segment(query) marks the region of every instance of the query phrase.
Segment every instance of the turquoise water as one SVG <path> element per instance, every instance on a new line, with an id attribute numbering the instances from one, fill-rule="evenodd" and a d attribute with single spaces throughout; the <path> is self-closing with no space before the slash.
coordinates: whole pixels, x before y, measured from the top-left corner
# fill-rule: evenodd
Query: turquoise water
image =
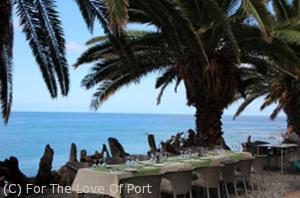
<path id="1" fill-rule="evenodd" d="M 56 169 L 65 163 L 68 158 L 70 145 L 73 142 L 77 144 L 78 150 L 85 149 L 91 154 L 96 150 L 100 150 L 104 142 L 105 144 L 108 137 L 117 137 L 129 153 L 146 153 L 148 147 L 146 133 L 154 133 L 158 143 L 162 140 L 167 139 L 170 135 L 180 131 L 185 131 L 190 128 L 194 128 L 194 117 L 191 115 L 163 115 L 141 114 L 115 114 L 93 113 L 43 113 L 21 112 L 13 112 L 8 126 L 4 126 L 0 123 L 0 161 L 12 155 L 17 157 L 20 161 L 20 166 L 22 171 L 29 175 L 34 175 L 38 167 L 39 160 L 46 144 L 50 144 L 55 151 L 54 158 L 54 169 Z M 278 137 L 285 127 L 285 118 L 279 118 L 271 123 L 267 117 L 247 116 L 243 116 L 233 122 L 232 116 L 224 116 L 223 121 L 223 127 L 225 134 L 226 141 L 233 149 L 238 150 L 241 142 L 245 141 L 249 133 L 256 139 L 271 141 L 276 141 L 273 137 Z"/>

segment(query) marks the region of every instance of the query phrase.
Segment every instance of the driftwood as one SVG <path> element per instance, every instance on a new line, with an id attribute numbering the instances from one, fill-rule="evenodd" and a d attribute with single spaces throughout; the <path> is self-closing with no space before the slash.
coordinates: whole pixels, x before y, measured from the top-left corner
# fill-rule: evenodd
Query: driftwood
<path id="1" fill-rule="evenodd" d="M 168 153 L 178 155 L 180 154 L 179 150 L 178 150 L 173 146 L 170 144 L 164 143 L 166 142 L 161 142 L 161 152 L 166 153 Z"/>
<path id="2" fill-rule="evenodd" d="M 19 184 L 23 190 L 25 188 L 27 184 L 31 184 L 35 186 L 40 186 L 47 185 L 51 184 L 53 180 L 55 177 L 55 173 L 52 172 L 52 164 L 54 152 L 53 151 L 49 145 L 46 145 L 44 153 L 40 160 L 39 169 L 36 176 L 34 178 L 30 178 L 23 174 L 19 168 L 19 163 L 17 158 L 15 157 L 11 157 L 3 162 L 0 162 L 0 177 L 4 180 L 9 183 L 15 184 Z M 4 184 L 3 182 L 0 183 Z"/>
<path id="3" fill-rule="evenodd" d="M 87 156 L 87 151 L 83 149 L 83 150 L 80 151 L 80 162 L 85 162 L 92 163 L 92 159 Z"/>
<path id="4" fill-rule="evenodd" d="M 90 163 L 91 164 L 95 162 L 98 163 L 102 160 L 103 156 L 107 155 L 106 156 L 106 158 L 111 158 L 108 150 L 106 145 L 104 144 L 103 143 L 102 149 L 100 153 L 97 151 L 95 151 L 94 155 L 90 155 L 90 156 L 88 155 L 86 150 L 81 150 L 80 153 L 80 162 L 86 163 Z"/>
<path id="5" fill-rule="evenodd" d="M 256 154 L 257 152 L 257 145 L 265 144 L 269 144 L 269 142 L 260 141 L 256 141 L 252 142 L 251 140 L 251 136 L 248 136 L 247 141 L 248 142 L 242 143 L 243 151 L 249 152 L 253 154 Z M 261 147 L 260 152 L 261 154 L 265 154 L 267 153 L 267 149 L 262 149 Z"/>
<path id="6" fill-rule="evenodd" d="M 159 152 L 159 149 L 157 149 L 155 138 L 153 134 L 148 134 L 147 136 L 148 142 L 150 149 L 148 153 L 152 153 L 153 154 Z"/>
<path id="7" fill-rule="evenodd" d="M 50 145 L 47 145 L 45 149 L 44 153 L 40 160 L 39 169 L 37 174 L 33 181 L 35 182 L 32 182 L 36 185 L 46 185 L 50 184 L 53 178 L 52 169 L 52 165 L 54 152 Z"/>
<path id="8" fill-rule="evenodd" d="M 5 180 L 5 181 L 16 184 L 19 184 L 23 189 L 29 181 L 29 178 L 24 175 L 20 170 L 19 168 L 19 164 L 18 159 L 14 157 L 10 157 L 10 158 L 5 160 L 4 162 L 0 162 L 0 175 L 3 181 L 4 178 Z M 4 184 L 2 181 L 2 185 Z"/>
<path id="9" fill-rule="evenodd" d="M 124 158 L 130 155 L 125 151 L 125 149 L 124 148 L 116 138 L 114 138 L 110 137 L 109 139 L 108 137 L 108 142 L 112 157 L 113 158 Z"/>
<path id="10" fill-rule="evenodd" d="M 183 145 L 183 147 L 189 147 L 197 145 L 199 141 L 198 142 L 198 138 L 194 130 L 190 129 L 188 131 L 188 138 L 184 140 Z"/>
<path id="11" fill-rule="evenodd" d="M 207 146 L 203 144 L 201 139 L 198 135 L 197 137 L 195 130 L 189 129 L 187 133 L 187 138 L 184 137 L 185 132 L 179 132 L 172 136 L 168 139 L 165 141 L 161 142 L 161 147 L 160 151 L 158 148 L 158 151 L 166 152 L 172 154 L 178 155 L 180 152 L 180 150 L 184 150 L 188 148 L 192 148 L 194 149 L 197 147 L 203 147 Z M 225 149 L 230 150 L 230 149 L 226 144 L 222 136 L 221 132 L 218 136 L 218 145 L 222 146 Z M 149 142 L 150 149 L 149 153 L 153 153 L 152 150 L 151 145 Z M 154 140 L 154 136 L 150 138 Z M 149 136 L 148 134 L 148 138 L 149 140 Z"/>
<path id="12" fill-rule="evenodd" d="M 78 162 L 77 157 L 77 147 L 75 143 L 72 143 L 71 145 L 70 152 L 69 161 L 70 163 L 74 163 Z"/>

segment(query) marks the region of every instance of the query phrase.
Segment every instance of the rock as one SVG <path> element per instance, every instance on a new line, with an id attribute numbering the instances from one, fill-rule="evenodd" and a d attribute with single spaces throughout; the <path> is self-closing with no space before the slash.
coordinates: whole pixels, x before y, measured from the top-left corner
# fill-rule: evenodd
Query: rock
<path id="1" fill-rule="evenodd" d="M 150 149 L 151 150 L 148 152 L 153 154 L 158 152 L 159 150 L 157 148 L 155 138 L 153 134 L 148 134 L 147 138 L 148 140 L 148 142 Z"/>
<path id="2" fill-rule="evenodd" d="M 69 162 L 71 163 L 78 162 L 77 157 L 77 147 L 75 143 L 72 143 L 71 146 L 70 151 Z"/>
<path id="3" fill-rule="evenodd" d="M 46 145 L 44 153 L 40 160 L 39 169 L 37 174 L 34 180 L 34 184 L 39 185 L 47 185 L 51 183 L 52 177 L 53 176 L 52 171 L 52 165 L 54 152 L 50 145 Z"/>
<path id="4" fill-rule="evenodd" d="M 125 151 L 125 149 L 124 148 L 119 141 L 115 138 L 109 137 L 111 138 L 108 138 L 109 147 L 111 152 L 112 158 L 124 158 L 130 155 Z"/>

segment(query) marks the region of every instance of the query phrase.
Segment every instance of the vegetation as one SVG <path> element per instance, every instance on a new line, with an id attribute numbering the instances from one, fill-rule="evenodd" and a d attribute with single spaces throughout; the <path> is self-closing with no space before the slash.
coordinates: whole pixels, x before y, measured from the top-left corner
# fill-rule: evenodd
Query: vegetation
<path id="1" fill-rule="evenodd" d="M 266 74 L 268 66 L 282 72 L 288 72 L 290 67 L 298 64 L 298 58 L 295 52 L 282 40 L 274 38 L 273 18 L 264 1 L 256 0 L 187 0 L 183 1 L 161 0 L 133 0 L 129 1 L 120 1 L 121 5 L 104 4 L 99 13 L 93 11 L 93 7 L 88 7 L 93 1 L 86 1 L 87 5 L 82 5 L 81 9 L 85 14 L 88 25 L 96 18 L 100 20 L 107 35 L 94 38 L 87 43 L 91 46 L 78 60 L 74 67 L 87 63 L 96 62 L 89 74 L 82 80 L 82 85 L 88 89 L 97 86 L 97 90 L 92 98 L 91 106 L 96 109 L 122 86 L 138 82 L 143 76 L 158 70 L 160 74 L 156 82 L 156 88 L 161 88 L 161 92 L 158 97 L 158 104 L 162 95 L 167 86 L 174 82 L 176 88 L 182 82 L 186 88 L 187 104 L 196 108 L 195 118 L 197 135 L 206 145 L 222 143 L 222 126 L 221 119 L 224 109 L 241 96 L 245 96 L 247 88 L 261 79 L 255 73 L 262 75 Z M 153 26 L 153 31 L 126 31 L 126 23 L 134 23 Z"/>
<path id="2" fill-rule="evenodd" d="M 271 115 L 271 119 L 275 119 L 279 112 L 283 109 L 287 116 L 287 122 L 288 126 L 293 126 L 294 131 L 300 135 L 300 90 L 299 71 L 299 67 L 298 65 L 291 67 L 285 72 L 280 72 L 275 68 L 269 68 L 267 75 L 259 76 L 260 80 L 253 84 L 248 90 L 248 94 L 246 100 L 242 103 L 236 114 L 237 117 L 252 101 L 261 96 L 266 96 L 261 107 L 262 111 L 266 107 L 272 104 L 277 103 L 276 107 Z M 300 12 L 299 1 L 297 0 L 291 1 L 283 0 L 281 1 L 273 1 L 274 18 L 275 24 L 273 33 L 275 38 L 287 42 L 289 46 L 297 55 L 299 58 L 300 47 L 299 49 L 300 39 Z"/>
<path id="3" fill-rule="evenodd" d="M 65 41 L 63 35 L 63 31 L 54 0 L 1 0 L 0 3 L 0 60 L 0 98 L 3 118 L 6 124 L 8 122 L 12 102 L 13 84 L 12 68 L 13 48 L 13 10 L 14 6 L 19 17 L 21 26 L 24 33 L 42 73 L 43 78 L 50 93 L 51 97 L 55 98 L 58 94 L 58 86 L 60 86 L 61 94 L 63 95 L 67 95 L 69 90 L 68 65 L 65 56 Z"/>
<path id="4" fill-rule="evenodd" d="M 69 88 L 68 65 L 65 56 L 65 42 L 63 30 L 57 9 L 55 0 L 1 0 L 0 3 L 0 62 L 0 100 L 3 120 L 7 124 L 11 110 L 13 91 L 13 71 L 12 67 L 13 63 L 13 38 L 14 30 L 13 23 L 14 23 L 13 14 L 14 10 L 19 18 L 22 30 L 26 34 L 26 39 L 39 66 L 45 83 L 52 98 L 58 97 L 58 87 L 60 87 L 61 93 L 64 97 L 68 94 Z M 126 9 L 122 12 L 118 8 L 118 12 L 111 8 L 110 4 L 116 1 L 106 0 L 105 2 L 101 0 L 75 0 L 78 6 L 81 10 L 82 14 L 88 25 L 89 30 L 93 30 L 94 21 L 96 16 L 103 23 L 102 13 L 104 5 L 109 12 L 115 16 L 124 13 Z M 110 17 L 111 22 L 120 20 Z"/>

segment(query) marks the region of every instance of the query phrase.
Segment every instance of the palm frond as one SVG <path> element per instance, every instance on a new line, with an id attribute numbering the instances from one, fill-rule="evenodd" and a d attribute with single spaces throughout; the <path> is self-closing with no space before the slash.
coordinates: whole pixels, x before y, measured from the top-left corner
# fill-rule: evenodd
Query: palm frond
<path id="1" fill-rule="evenodd" d="M 247 97 L 243 102 L 238 108 L 235 114 L 233 119 L 236 119 L 247 107 L 249 105 L 256 99 L 264 94 L 264 93 L 259 92 L 259 93 L 254 94 L 247 96 Z"/>
<path id="2" fill-rule="evenodd" d="M 110 78 L 106 78 L 100 81 L 99 87 L 93 96 L 90 107 L 95 110 L 97 110 L 102 103 L 104 102 L 112 95 L 123 86 L 133 83 L 138 83 L 142 77 L 143 77 L 153 71 L 157 70 L 161 68 L 161 64 L 154 64 L 148 59 L 147 61 L 143 60 L 137 68 L 130 67 L 126 67 L 127 70 L 120 70 L 121 73 L 115 74 L 108 77 Z M 119 64 L 123 64 L 121 60 Z M 125 68 L 124 65 L 123 68 Z M 149 56 L 144 56 L 147 57 Z"/>
<path id="3" fill-rule="evenodd" d="M 92 38 L 85 43 L 87 45 L 93 45 L 100 42 L 108 40 L 110 38 L 106 35 L 100 35 L 102 36 L 97 36 Z"/>
<path id="4" fill-rule="evenodd" d="M 300 44 L 300 22 L 298 19 L 294 18 L 290 19 L 289 18 L 288 22 L 282 22 L 278 25 L 276 27 L 273 32 L 273 36 L 278 39 L 292 44 L 294 43 L 296 44 Z"/>
<path id="5" fill-rule="evenodd" d="M 270 116 L 270 119 L 273 120 L 278 116 L 279 112 L 283 109 L 284 105 L 281 103 L 279 103 L 276 108 L 275 108 Z"/>
<path id="6" fill-rule="evenodd" d="M 298 0 L 293 0 L 293 4 L 292 7 L 294 8 L 295 16 L 295 17 L 299 18 L 300 16 L 300 1 Z"/>
<path id="7" fill-rule="evenodd" d="M 273 0 L 272 2 L 274 13 L 275 11 L 275 17 L 277 21 L 284 21 L 288 20 L 289 16 L 288 15 L 288 11 L 287 6 L 284 1 L 286 0 Z"/>
<path id="8" fill-rule="evenodd" d="M 170 65 L 170 61 L 166 57 L 161 51 L 150 50 L 142 51 L 136 51 L 135 57 L 139 60 L 138 62 L 138 66 L 134 67 L 127 66 L 122 59 L 122 57 L 116 55 L 116 58 L 107 58 L 101 61 L 94 66 L 88 75 L 86 75 L 82 82 L 82 86 L 86 87 L 88 89 L 105 80 L 111 80 L 115 79 L 119 76 L 124 75 L 124 73 L 137 73 L 140 71 L 146 71 L 150 72 L 154 70 L 158 70 L 166 65 Z"/>
<path id="9" fill-rule="evenodd" d="M 284 29 L 280 30 L 276 30 L 276 32 L 274 32 L 274 37 L 275 37 L 283 41 L 290 43 L 300 44 L 300 33 L 299 31 Z"/>
<path id="10" fill-rule="evenodd" d="M 110 80 L 102 81 L 102 82 L 99 86 L 94 94 L 93 93 L 92 100 L 90 106 L 91 109 L 93 110 L 97 110 L 102 103 L 106 100 L 107 100 L 109 96 L 110 96 L 117 91 L 116 90 L 123 86 L 127 81 L 123 79 L 127 77 L 124 75 L 125 76 L 121 76 L 115 80 Z"/>
<path id="11" fill-rule="evenodd" d="M 109 38 L 108 37 L 104 40 L 103 41 L 100 35 L 100 41 L 98 42 L 98 37 L 95 37 L 91 43 L 95 43 L 95 44 L 86 50 L 78 59 L 74 66 L 76 68 L 83 64 L 90 63 L 96 61 L 98 61 L 105 58 L 110 58 L 119 57 L 120 55 L 120 50 L 116 48 L 115 47 L 114 42 Z M 131 31 L 123 33 L 128 35 L 124 38 L 127 44 L 127 49 L 130 48 L 143 48 L 144 45 L 147 48 L 157 48 L 160 46 L 161 36 L 160 34 L 152 32 L 140 31 Z"/>
<path id="12" fill-rule="evenodd" d="M 169 12 L 168 12 L 166 7 L 162 5 L 162 2 L 157 0 L 153 1 L 149 1 L 137 0 L 142 11 L 153 21 L 157 24 L 159 28 L 162 28 L 165 33 L 167 39 L 168 39 L 171 46 L 174 50 L 175 53 L 175 50 L 179 58 L 183 52 L 182 46 L 182 42 L 177 30 L 174 24 L 175 21 L 171 21 L 171 17 Z"/>
<path id="13" fill-rule="evenodd" d="M 173 79 L 169 78 L 171 79 L 168 79 L 168 82 L 167 80 L 163 86 L 162 84 L 162 86 L 159 93 L 157 97 L 157 104 L 158 106 L 161 102 L 162 97 L 164 92 L 168 85 L 172 83 Z"/>
<path id="14" fill-rule="evenodd" d="M 230 16 L 231 16 L 236 13 L 241 3 L 241 0 L 221 0 L 219 4 L 229 17 Z"/>
<path id="15" fill-rule="evenodd" d="M 118 73 L 121 73 L 120 68 L 122 64 L 119 59 L 114 59 L 110 60 L 107 60 L 97 64 L 92 68 L 91 72 L 87 75 L 86 75 L 82 81 L 81 85 L 87 89 L 89 89 L 94 86 L 98 83 L 104 80 L 105 80 L 106 77 L 113 74 L 116 70 L 120 72 Z"/>
<path id="16" fill-rule="evenodd" d="M 175 85 L 174 90 L 175 93 L 177 93 L 178 88 L 182 80 L 182 78 L 178 76 L 177 76 Z"/>
<path id="17" fill-rule="evenodd" d="M 169 68 L 171 69 L 167 69 L 158 79 L 157 77 L 155 88 L 157 88 L 161 87 L 159 94 L 157 98 L 157 105 L 159 105 L 165 89 L 166 89 L 168 85 L 172 83 L 175 78 L 177 74 L 177 73 L 174 68 Z"/>
<path id="18" fill-rule="evenodd" d="M 128 10 L 129 4 L 128 0 L 103 0 L 105 1 L 107 16 L 108 14 L 108 25 L 111 30 L 115 33 L 119 33 L 123 31 L 124 26 L 127 25 L 128 17 Z"/>
<path id="19" fill-rule="evenodd" d="M 262 110 L 263 110 L 268 106 L 274 103 L 276 103 L 278 98 L 273 96 L 271 91 L 265 98 L 263 103 L 260 108 Z"/>
<path id="20" fill-rule="evenodd" d="M 272 30 L 272 17 L 270 13 L 267 8 L 266 3 L 264 0 L 243 0 L 242 7 L 242 11 L 246 14 L 254 17 L 258 23 L 262 33 L 263 33 L 264 37 L 269 40 L 270 38 L 270 34 Z"/>
<path id="21" fill-rule="evenodd" d="M 10 0 L 4 0 L 0 2 L 0 12 L 2 17 L 0 21 L 0 59 L 0 99 L 2 114 L 3 119 L 5 123 L 7 123 L 10 115 L 12 100 L 12 86 L 13 82 L 12 81 L 12 62 L 13 50 L 12 52 L 13 44 L 13 34 L 12 11 L 12 5 Z"/>
<path id="22" fill-rule="evenodd" d="M 76 68 L 83 64 L 92 63 L 90 62 L 98 61 L 102 58 L 105 53 L 113 52 L 113 48 L 114 49 L 111 42 L 109 41 L 105 42 L 102 42 L 93 46 L 89 48 L 78 58 L 76 62 L 73 66 Z"/>
<path id="23" fill-rule="evenodd" d="M 41 26 L 39 27 L 44 30 L 46 35 L 48 35 L 47 38 L 42 38 L 48 40 L 49 44 L 49 49 L 54 67 L 58 80 L 59 84 L 61 88 L 62 95 L 67 95 L 69 90 L 69 85 L 68 66 L 67 61 L 65 57 L 65 41 L 63 33 L 63 30 L 61 26 L 61 22 L 59 18 L 58 13 L 56 10 L 55 1 L 53 0 L 36 0 L 36 6 Z"/>
<path id="24" fill-rule="evenodd" d="M 87 26 L 91 33 L 94 29 L 95 20 L 98 19 L 102 26 L 102 29 L 103 27 L 105 33 L 107 33 L 109 32 L 108 21 L 108 17 L 106 14 L 106 9 L 103 1 L 93 0 L 75 0 L 79 8 Z"/>
<path id="25" fill-rule="evenodd" d="M 155 89 L 156 87 L 156 89 L 161 87 L 163 85 L 169 81 L 169 79 L 173 79 L 175 78 L 177 73 L 175 69 L 172 67 L 168 69 L 167 69 L 161 76 L 156 79 Z"/>
<path id="26" fill-rule="evenodd" d="M 127 31 L 123 33 L 128 37 L 141 37 L 146 35 L 153 32 L 148 31 L 138 30 L 127 30 Z M 86 42 L 86 45 L 92 45 L 100 42 L 107 41 L 109 38 L 109 36 L 105 35 L 100 35 L 102 36 L 97 36 L 92 38 Z"/>
<path id="27" fill-rule="evenodd" d="M 17 8 L 20 19 L 20 23 L 25 34 L 26 38 L 30 45 L 37 62 L 39 65 L 45 82 L 52 98 L 57 96 L 57 92 L 56 77 L 55 77 L 53 61 L 50 59 L 51 55 L 49 51 L 48 40 L 45 30 L 41 28 L 39 17 L 36 11 L 36 8 L 32 1 L 22 0 L 16 0 Z"/>
<path id="28" fill-rule="evenodd" d="M 203 2 L 206 6 L 207 9 L 211 11 L 214 15 L 219 24 L 223 27 L 225 35 L 227 36 L 229 40 L 232 47 L 233 52 L 239 63 L 240 55 L 240 51 L 239 47 L 237 43 L 238 43 L 232 31 L 231 26 L 227 17 L 226 18 L 226 14 L 224 12 L 215 0 L 203 0 Z"/>

